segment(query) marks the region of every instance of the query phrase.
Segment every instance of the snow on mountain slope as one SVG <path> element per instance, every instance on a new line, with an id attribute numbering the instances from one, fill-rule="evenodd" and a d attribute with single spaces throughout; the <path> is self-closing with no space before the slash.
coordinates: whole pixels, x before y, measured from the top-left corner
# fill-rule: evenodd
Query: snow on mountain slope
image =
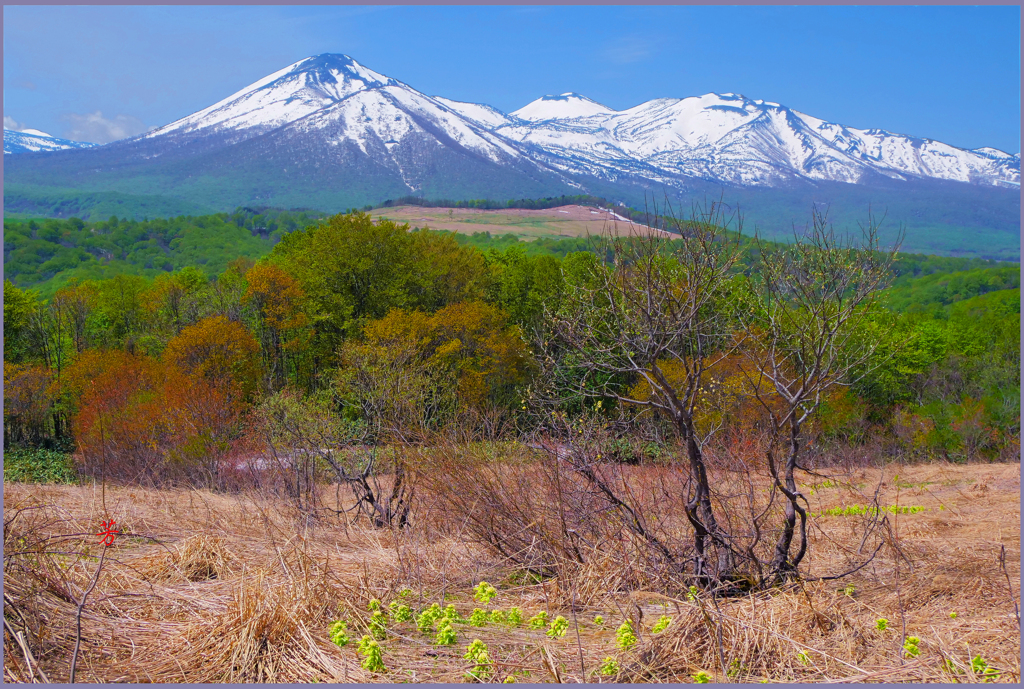
<path id="1" fill-rule="evenodd" d="M 511 113 L 515 117 L 523 120 L 535 122 L 557 119 L 571 119 L 610 114 L 614 111 L 596 102 L 575 93 L 570 92 L 555 96 L 544 96 Z"/>
<path id="2" fill-rule="evenodd" d="M 446 106 L 463 117 L 488 129 L 492 129 L 513 122 L 512 118 L 493 107 L 486 105 L 456 101 L 438 96 L 433 96 L 433 100 Z"/>
<path id="3" fill-rule="evenodd" d="M 304 155 L 326 156 L 318 165 L 346 165 L 352 150 L 402 178 L 412 190 L 434 170 L 440 179 L 479 178 L 478 163 L 499 176 L 508 172 L 539 183 L 542 178 L 580 189 L 582 175 L 615 182 L 659 182 L 680 188 L 691 178 L 741 185 L 776 186 L 795 180 L 858 183 L 879 175 L 893 179 L 932 178 L 987 185 L 1020 186 L 1020 157 L 987 147 L 969 151 L 938 142 L 874 129 L 857 129 L 825 121 L 775 103 L 728 93 L 685 98 L 661 98 L 619 112 L 573 92 L 543 97 L 507 115 L 489 106 L 424 95 L 403 83 L 367 68 L 346 55 L 325 54 L 304 59 L 261 79 L 214 105 L 136 138 L 113 144 L 120 163 L 142 164 L 153 158 L 180 159 L 219 155 L 221 169 L 232 167 L 231 147 L 252 140 L 245 156 L 279 155 L 301 164 Z M 5 152 L 13 152 L 13 140 L 5 129 Z M 254 140 L 267 137 L 267 148 Z M 438 168 L 439 154 L 446 162 Z"/>
<path id="4" fill-rule="evenodd" d="M 4 154 L 14 154 L 31 152 L 52 151 L 76 148 L 88 148 L 98 145 L 93 143 L 78 142 L 51 136 L 38 130 L 30 129 L 19 131 L 11 130 L 5 127 L 3 131 L 4 141 Z"/>
<path id="5" fill-rule="evenodd" d="M 299 61 L 254 83 L 212 106 L 148 133 L 144 136 L 151 139 L 173 133 L 186 134 L 236 132 L 244 138 L 288 124 L 340 101 L 356 93 L 378 87 L 399 85 L 397 81 L 368 69 L 347 56 L 324 54 Z"/>
<path id="6" fill-rule="evenodd" d="M 495 132 L 530 147 L 547 163 L 569 174 L 587 174 L 613 180 L 641 172 L 667 184 L 682 175 L 746 185 L 774 185 L 796 178 L 856 183 L 871 172 L 898 179 L 918 177 L 997 185 L 1019 185 L 1019 155 L 1013 156 L 994 149 L 963 150 L 938 142 L 890 133 L 879 129 L 859 130 L 820 120 L 772 102 L 753 100 L 734 94 L 712 94 L 682 99 L 657 99 L 623 111 L 613 111 L 574 94 L 540 99 L 513 113 L 518 120 L 496 127 Z"/>

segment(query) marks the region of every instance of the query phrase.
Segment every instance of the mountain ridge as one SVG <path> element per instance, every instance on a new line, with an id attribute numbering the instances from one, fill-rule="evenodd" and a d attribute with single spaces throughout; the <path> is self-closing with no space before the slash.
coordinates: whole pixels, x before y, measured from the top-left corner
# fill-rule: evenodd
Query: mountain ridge
<path id="1" fill-rule="evenodd" d="M 720 192 L 736 202 L 748 197 L 760 204 L 768 197 L 872 199 L 884 188 L 889 196 L 914 197 L 921 190 L 930 190 L 938 183 L 950 198 L 963 198 L 962 208 L 938 213 L 924 200 L 939 192 L 920 192 L 920 202 L 896 219 L 928 217 L 944 226 L 969 229 L 980 223 L 970 205 L 996 203 L 1001 232 L 1008 232 L 1005 217 L 1015 217 L 1019 235 L 1019 158 L 990 147 L 971 151 L 878 129 L 858 129 L 809 116 L 771 101 L 753 100 L 737 93 L 656 99 L 618 112 L 577 93 L 544 96 L 509 114 L 487 105 L 428 95 L 358 63 L 352 57 L 329 53 L 291 63 L 202 110 L 133 138 L 91 148 L 5 158 L 5 178 L 15 189 L 75 189 L 187 200 L 190 203 L 227 210 L 253 203 L 280 207 L 317 207 L 329 212 L 414 194 L 427 198 L 528 198 L 589 193 L 636 205 L 650 195 L 683 198 Z"/>

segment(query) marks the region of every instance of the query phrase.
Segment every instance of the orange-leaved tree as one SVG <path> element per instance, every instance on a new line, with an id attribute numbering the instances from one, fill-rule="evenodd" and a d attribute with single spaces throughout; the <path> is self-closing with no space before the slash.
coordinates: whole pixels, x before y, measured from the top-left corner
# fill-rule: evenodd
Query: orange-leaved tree
<path id="1" fill-rule="evenodd" d="M 308 338 L 307 328 L 309 321 L 303 309 L 305 294 L 295 279 L 277 265 L 262 263 L 251 268 L 246 274 L 247 287 L 242 299 L 242 305 L 251 307 L 254 318 L 254 329 L 258 337 L 268 379 L 268 388 L 281 389 L 286 381 L 288 356 L 296 359 L 303 350 Z"/>
<path id="2" fill-rule="evenodd" d="M 247 399 L 256 393 L 260 377 L 259 346 L 252 334 L 242 324 L 220 316 L 213 316 L 183 329 L 180 334 L 170 340 L 163 354 L 164 361 L 181 369 L 184 373 L 204 378 L 209 382 L 233 386 Z"/>

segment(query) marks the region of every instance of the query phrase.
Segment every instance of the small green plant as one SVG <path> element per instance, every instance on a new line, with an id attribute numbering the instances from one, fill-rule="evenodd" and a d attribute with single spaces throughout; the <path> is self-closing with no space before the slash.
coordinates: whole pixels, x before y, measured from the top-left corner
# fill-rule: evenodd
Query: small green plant
<path id="1" fill-rule="evenodd" d="M 433 603 L 431 606 L 421 612 L 417 619 L 417 628 L 424 633 L 428 633 L 433 630 L 434 622 L 443 616 L 443 612 L 437 603 Z"/>
<path id="2" fill-rule="evenodd" d="M 727 676 L 733 679 L 737 678 L 741 674 L 745 668 L 743 663 L 738 659 L 733 659 L 730 664 L 727 672 Z"/>
<path id="3" fill-rule="evenodd" d="M 628 650 L 637 643 L 638 640 L 634 633 L 630 623 L 627 619 L 616 631 L 616 645 L 623 650 Z"/>
<path id="4" fill-rule="evenodd" d="M 442 617 L 437 624 L 437 632 L 435 636 L 435 645 L 444 646 L 449 646 L 457 644 L 457 636 L 450 619 L 446 617 Z"/>
<path id="5" fill-rule="evenodd" d="M 551 623 L 551 625 L 545 634 L 552 639 L 564 637 L 567 632 L 568 626 L 568 620 L 559 614 Z"/>
<path id="6" fill-rule="evenodd" d="M 849 597 L 853 597 L 855 590 L 854 584 L 848 584 L 843 590 L 844 594 Z"/>
<path id="7" fill-rule="evenodd" d="M 381 649 L 379 643 L 368 635 L 364 635 L 360 641 L 358 647 L 358 652 L 365 657 L 361 662 L 361 666 L 368 671 L 380 673 L 385 671 L 385 667 L 383 663 Z"/>
<path id="8" fill-rule="evenodd" d="M 471 678 L 481 680 L 485 679 L 490 675 L 491 669 L 491 662 L 488 654 L 487 645 L 478 639 L 475 639 L 468 647 L 464 658 L 475 663 L 474 668 L 467 673 Z"/>
<path id="9" fill-rule="evenodd" d="M 1000 673 L 994 669 L 989 667 L 987 662 L 981 655 L 976 655 L 971 661 L 971 668 L 973 673 L 977 676 L 981 676 L 984 682 L 990 681 L 1000 675 Z"/>
<path id="10" fill-rule="evenodd" d="M 372 613 L 368 626 L 371 634 L 375 639 L 384 640 L 387 635 L 387 619 L 383 612 L 377 610 Z"/>
<path id="11" fill-rule="evenodd" d="M 330 640 L 339 647 L 344 647 L 351 641 L 347 635 L 347 623 L 342 620 L 338 620 L 330 624 L 328 629 Z"/>
<path id="12" fill-rule="evenodd" d="M 507 624 L 507 613 L 499 609 L 495 609 L 490 612 L 489 620 L 493 623 L 498 624 Z"/>
<path id="13" fill-rule="evenodd" d="M 517 627 L 521 625 L 523 620 L 521 608 L 514 607 L 509 610 L 507 618 L 507 624 L 512 627 Z"/>
<path id="14" fill-rule="evenodd" d="M 528 620 L 528 627 L 532 629 L 543 629 L 547 624 L 547 619 L 548 613 L 545 611 L 541 611 Z"/>
<path id="15" fill-rule="evenodd" d="M 389 604 L 389 608 L 392 619 L 396 622 L 405 622 L 411 620 L 412 616 L 412 611 L 410 607 L 406 605 L 398 603 L 398 601 L 393 601 Z"/>
<path id="16" fill-rule="evenodd" d="M 915 636 L 907 636 L 904 642 L 903 648 L 907 656 L 912 657 L 917 657 L 920 653 L 919 647 L 920 639 Z"/>
<path id="17" fill-rule="evenodd" d="M 949 614 L 951 619 L 956 619 L 957 617 L 957 612 L 950 612 L 950 614 Z"/>
<path id="18" fill-rule="evenodd" d="M 486 611 L 480 608 L 475 608 L 470 616 L 469 621 L 473 626 L 483 626 L 487 623 L 488 615 Z"/>
<path id="19" fill-rule="evenodd" d="M 706 673 L 706 672 L 702 670 L 693 674 L 692 677 L 694 683 L 710 683 L 712 677 Z"/>
<path id="20" fill-rule="evenodd" d="M 889 621 L 885 618 L 880 618 L 876 620 L 876 629 L 880 631 L 884 631 L 888 629 Z"/>
<path id="21" fill-rule="evenodd" d="M 697 587 L 691 585 L 688 590 L 687 597 L 688 602 L 696 602 L 698 598 L 699 591 Z"/>
<path id="22" fill-rule="evenodd" d="M 602 662 L 599 668 L 599 674 L 603 676 L 615 676 L 620 672 L 620 668 L 619 664 L 615 658 L 611 656 L 607 656 Z"/>
<path id="23" fill-rule="evenodd" d="M 822 512 L 811 516 L 874 516 L 881 511 L 886 511 L 892 514 L 914 514 L 925 511 L 926 508 L 922 506 L 897 506 L 891 505 L 880 509 L 873 506 L 857 505 L 851 505 L 853 506 L 829 508 Z"/>
<path id="24" fill-rule="evenodd" d="M 489 603 L 494 598 L 498 591 L 492 585 L 485 581 L 480 581 L 474 589 L 474 599 L 483 604 Z"/>
<path id="25" fill-rule="evenodd" d="M 810 662 L 810 657 L 806 650 L 802 650 L 797 653 L 797 658 L 800 663 L 807 666 Z"/>
<path id="26" fill-rule="evenodd" d="M 943 662 L 943 667 L 946 672 L 952 675 L 958 675 L 962 673 L 952 660 L 946 657 Z"/>
<path id="27" fill-rule="evenodd" d="M 369 611 L 381 611 L 381 603 L 377 598 L 373 598 L 369 601 L 368 608 Z"/>
<path id="28" fill-rule="evenodd" d="M 503 683 L 516 683 L 515 677 L 513 675 L 509 675 L 504 679 Z"/>
<path id="29" fill-rule="evenodd" d="M 670 617 L 666 615 L 662 615 L 656 622 L 652 628 L 652 633 L 657 634 L 662 632 L 670 625 L 672 621 Z"/>
<path id="30" fill-rule="evenodd" d="M 594 624 L 599 627 L 604 625 L 605 620 L 604 620 L 603 616 L 599 615 L 596 615 L 594 619 Z"/>

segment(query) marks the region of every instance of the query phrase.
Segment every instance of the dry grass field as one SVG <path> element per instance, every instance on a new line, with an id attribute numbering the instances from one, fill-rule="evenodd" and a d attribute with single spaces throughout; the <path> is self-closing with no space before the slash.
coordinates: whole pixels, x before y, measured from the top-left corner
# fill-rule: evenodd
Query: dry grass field
<path id="1" fill-rule="evenodd" d="M 572 237 L 598 236 L 608 232 L 619 233 L 629 233 L 630 223 L 614 216 L 611 212 L 577 205 L 541 210 L 509 209 L 491 210 L 460 208 L 430 208 L 407 206 L 380 209 L 370 212 L 374 218 L 381 217 L 400 223 L 408 223 L 411 227 L 450 231 L 465 234 L 489 232 L 493 235 L 515 234 L 525 240 L 547 237 L 563 238 Z"/>
<path id="2" fill-rule="evenodd" d="M 949 465 L 933 464 L 850 470 L 831 485 L 818 485 L 808 497 L 816 516 L 811 533 L 811 553 L 802 570 L 808 579 L 842 569 L 859 548 L 858 515 L 823 515 L 829 508 L 850 508 L 879 487 L 879 504 L 915 507 L 914 513 L 890 515 L 893 536 L 866 567 L 838 581 L 814 581 L 738 598 L 670 596 L 622 587 L 624 565 L 612 550 L 565 576 L 540 580 L 525 575 L 457 529 L 434 530 L 430 511 L 414 512 L 412 526 L 399 532 L 335 518 L 302 522 L 285 501 L 253 494 L 214 494 L 203 491 L 4 484 L 5 682 L 67 681 L 78 633 L 77 682 L 461 682 L 475 664 L 463 657 L 474 638 L 487 644 L 491 682 L 688 682 L 707 677 L 712 682 L 980 682 L 980 655 L 996 682 L 1020 681 L 1020 626 L 1015 612 L 1020 580 L 1020 464 Z M 474 608 L 523 610 L 523 625 L 456 623 L 457 644 L 440 647 L 412 621 L 391 622 L 381 643 L 383 672 L 363 669 L 355 643 L 367 631 L 373 599 L 403 601 L 416 611 L 432 603 L 451 604 L 467 619 Z M 568 620 L 567 634 L 557 639 L 524 623 L 540 611 Z M 631 618 L 640 641 L 626 652 L 616 647 L 616 628 Z M 120 533 L 108 549 L 96 544 L 105 513 L 115 520 Z M 347 619 L 350 644 L 339 648 L 328 638 L 328 626 L 336 619 Z M 497 596 L 484 606 L 473 599 L 473 586 L 483 579 L 497 587 Z M 920 638 L 917 656 L 902 650 L 907 635 Z M 656 635 L 650 628 L 662 614 L 672 618 L 668 628 Z M 619 664 L 615 674 L 598 673 L 609 656 Z M 26 640 L 32 661 L 14 635 Z M 324 501 L 334 504 L 333 486 Z"/>

